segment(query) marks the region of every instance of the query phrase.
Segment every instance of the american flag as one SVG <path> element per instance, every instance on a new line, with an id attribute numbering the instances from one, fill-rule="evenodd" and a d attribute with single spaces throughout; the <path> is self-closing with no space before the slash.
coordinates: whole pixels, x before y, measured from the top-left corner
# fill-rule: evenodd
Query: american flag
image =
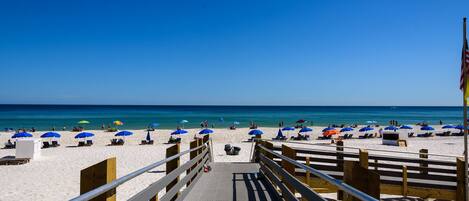
<path id="1" fill-rule="evenodd" d="M 469 69 L 468 71 L 469 65 L 469 51 L 466 36 L 464 32 L 464 39 L 462 53 L 461 64 L 461 68 L 460 85 L 460 89 L 463 90 L 464 90 L 465 80 L 465 75 L 466 77 L 468 73 L 469 75 Z M 468 95 L 469 95 L 469 94 L 465 94 Z M 465 32 L 465 29 L 464 30 Z M 465 71 L 467 72 L 464 72 Z"/>

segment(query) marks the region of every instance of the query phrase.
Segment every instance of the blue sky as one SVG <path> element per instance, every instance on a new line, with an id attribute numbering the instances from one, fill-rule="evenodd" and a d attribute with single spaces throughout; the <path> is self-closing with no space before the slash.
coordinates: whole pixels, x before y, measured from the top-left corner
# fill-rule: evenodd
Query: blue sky
<path id="1" fill-rule="evenodd" d="M 206 1 L 23 1 L 0 1 L 0 103 L 79 104 L 148 104 L 257 105 L 460 105 L 462 97 L 458 89 L 459 79 L 460 54 L 462 43 L 462 16 L 469 16 L 469 1 L 372 0 L 368 1 Z"/>

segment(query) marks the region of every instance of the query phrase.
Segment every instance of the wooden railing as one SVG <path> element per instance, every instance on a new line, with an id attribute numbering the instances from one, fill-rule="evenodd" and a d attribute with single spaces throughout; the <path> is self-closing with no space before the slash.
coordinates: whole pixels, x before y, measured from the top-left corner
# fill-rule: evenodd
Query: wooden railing
<path id="1" fill-rule="evenodd" d="M 176 144 L 166 149 L 166 159 L 159 161 L 131 173 L 120 178 L 116 179 L 115 172 L 116 174 L 115 158 L 109 159 L 85 169 L 81 171 L 80 196 L 72 199 L 74 201 L 97 200 L 116 201 L 116 191 L 117 187 L 128 181 L 161 165 L 166 165 L 166 175 L 162 178 L 153 183 L 127 200 L 136 201 L 164 201 L 183 200 L 199 178 L 201 177 L 204 166 L 209 162 L 211 155 L 208 136 L 200 139 L 190 142 L 190 149 L 180 153 L 180 143 Z M 190 154 L 190 160 L 180 166 L 180 157 L 186 154 Z M 161 197 L 158 195 L 164 188 L 166 191 Z M 185 173 L 184 177 L 180 178 L 183 173 Z"/>
<path id="2" fill-rule="evenodd" d="M 358 165 L 373 173 L 379 175 L 379 194 L 386 194 L 450 200 L 464 200 L 464 179 L 465 175 L 463 158 L 453 158 L 454 161 L 450 161 L 429 159 L 427 150 L 421 150 L 419 157 L 408 157 L 371 154 L 366 149 L 361 149 L 357 152 L 344 151 L 344 147 L 339 143 L 335 150 L 316 149 L 312 148 L 289 147 L 285 145 L 279 146 L 275 146 L 269 142 L 263 142 L 264 146 L 268 147 L 272 150 L 292 158 L 301 163 L 328 174 L 337 179 L 344 180 L 344 172 L 348 171 L 345 164 L 348 161 L 357 162 Z M 317 177 L 309 175 L 308 171 L 298 168 L 290 169 L 290 173 L 300 180 L 306 183 L 318 193 L 329 193 L 338 192 L 337 187 Z M 281 166 L 283 162 L 281 158 L 273 156 L 271 159 Z M 342 194 L 339 190 L 338 198 L 342 200 Z"/>
<path id="3" fill-rule="evenodd" d="M 304 200 L 326 200 L 312 188 L 308 186 L 308 179 L 313 175 L 324 180 L 338 189 L 345 191 L 352 198 L 367 201 L 378 201 L 373 197 L 360 191 L 349 185 L 345 184 L 341 181 L 310 167 L 296 161 L 295 156 L 295 150 L 286 146 L 282 146 L 282 150 L 281 154 L 274 152 L 272 143 L 258 140 L 254 154 L 254 160 L 260 164 L 260 175 L 268 181 L 276 191 L 273 191 L 278 195 L 275 195 L 283 200 L 291 201 Z M 298 168 L 306 171 L 307 180 L 305 181 L 300 180 L 296 175 L 296 169 Z M 274 158 L 280 159 L 281 161 L 274 160 Z M 300 196 L 296 196 L 298 192 Z"/>

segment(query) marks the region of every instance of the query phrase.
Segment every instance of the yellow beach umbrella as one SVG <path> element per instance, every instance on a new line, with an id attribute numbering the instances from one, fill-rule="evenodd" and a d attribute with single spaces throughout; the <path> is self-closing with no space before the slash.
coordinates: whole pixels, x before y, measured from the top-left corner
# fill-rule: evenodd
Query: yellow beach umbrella
<path id="1" fill-rule="evenodd" d="M 117 120 L 113 122 L 114 125 L 119 126 L 123 125 L 124 123 L 121 121 Z"/>

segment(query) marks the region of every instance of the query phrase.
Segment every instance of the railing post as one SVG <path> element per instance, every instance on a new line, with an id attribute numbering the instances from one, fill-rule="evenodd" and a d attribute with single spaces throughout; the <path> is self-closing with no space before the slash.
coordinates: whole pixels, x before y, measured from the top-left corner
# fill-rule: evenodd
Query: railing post
<path id="1" fill-rule="evenodd" d="M 343 155 L 344 147 L 344 142 L 342 141 L 337 141 L 336 151 L 337 155 L 337 166 L 339 171 L 342 172 L 344 171 L 344 159 Z M 343 191 L 339 190 L 337 192 L 337 200 L 342 200 L 343 198 Z"/>
<path id="2" fill-rule="evenodd" d="M 402 168 L 402 194 L 405 198 L 407 196 L 408 192 L 407 175 L 407 166 L 404 165 Z"/>
<path id="3" fill-rule="evenodd" d="M 359 163 L 361 167 L 368 169 L 369 165 L 368 156 L 368 151 L 364 149 L 359 149 Z"/>
<path id="4" fill-rule="evenodd" d="M 420 173 L 423 174 L 428 174 L 428 162 L 425 160 L 428 159 L 428 149 L 420 149 L 419 153 L 419 158 L 421 159 L 420 166 Z"/>
<path id="5" fill-rule="evenodd" d="M 103 161 L 87 168 L 81 170 L 80 179 L 80 194 L 83 194 L 96 188 L 111 182 L 116 179 L 116 157 L 110 158 Z M 103 201 L 101 200 L 110 201 L 116 201 L 116 188 L 109 191 L 100 195 L 91 201 Z"/>
<path id="6" fill-rule="evenodd" d="M 264 146 L 268 149 L 272 151 L 273 151 L 273 144 L 271 142 L 265 141 L 264 142 Z M 265 152 L 265 156 L 270 159 L 273 160 L 273 154 L 269 153 L 270 152 Z"/>
<path id="7" fill-rule="evenodd" d="M 296 160 L 296 150 L 293 149 L 283 144 L 282 145 L 282 155 L 292 159 L 295 160 Z M 282 160 L 281 162 L 281 166 L 289 173 L 293 176 L 295 177 L 296 176 L 295 171 L 295 165 L 285 160 Z M 288 183 L 286 185 L 290 190 L 293 193 L 295 193 L 295 188 Z"/>
<path id="8" fill-rule="evenodd" d="M 376 173 L 363 166 L 362 162 L 352 161 L 344 161 L 344 177 L 343 181 L 347 184 L 377 199 L 380 199 L 380 176 Z M 344 193 L 343 200 L 346 201 L 358 201 L 358 199 L 350 195 L 351 194 Z M 362 158 L 359 159 L 362 160 Z"/>
<path id="9" fill-rule="evenodd" d="M 179 167 L 180 163 L 180 158 L 178 157 L 166 163 L 166 174 L 168 174 Z M 179 154 L 180 150 L 180 144 L 178 143 L 166 149 L 166 158 Z M 177 184 L 179 180 L 179 176 L 166 186 L 166 192 L 168 192 L 173 186 Z M 178 193 L 170 200 L 175 200 L 179 195 L 179 193 Z"/>
<path id="10" fill-rule="evenodd" d="M 191 142 L 190 143 L 190 149 L 191 149 L 195 148 L 199 146 L 199 140 L 195 140 Z M 190 152 L 190 160 L 194 159 L 198 155 L 199 151 L 197 150 Z M 196 167 L 198 163 L 196 163 L 186 171 L 186 175 L 193 171 L 195 167 Z M 187 186 L 191 185 L 190 184 L 197 175 L 197 173 L 187 182 Z"/>
<path id="11" fill-rule="evenodd" d="M 466 188 L 465 187 L 465 179 L 467 171 L 467 169 L 465 172 L 465 169 L 464 158 L 458 156 L 456 164 L 457 170 L 457 181 L 456 196 L 456 200 L 459 201 L 466 201 L 465 192 Z"/>
<path id="12" fill-rule="evenodd" d="M 306 170 L 306 183 L 309 187 L 310 183 L 310 179 L 311 175 L 310 177 L 311 174 L 309 170 Z M 310 167 L 310 158 L 308 157 L 306 157 L 306 161 L 305 161 L 307 166 Z"/>

